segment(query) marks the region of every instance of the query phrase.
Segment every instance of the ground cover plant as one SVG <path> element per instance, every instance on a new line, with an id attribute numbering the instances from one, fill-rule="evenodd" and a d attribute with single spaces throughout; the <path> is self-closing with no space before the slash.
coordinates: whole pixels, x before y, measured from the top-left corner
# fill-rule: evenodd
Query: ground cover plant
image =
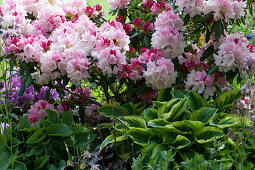
<path id="1" fill-rule="evenodd" d="M 134 169 L 250 169 L 254 169 L 255 137 L 255 95 L 254 78 L 255 70 L 254 23 L 254 0 L 169 0 L 165 1 L 139 0 L 108 0 L 106 11 L 96 2 L 81 0 L 3 0 L 0 10 L 1 38 L 0 112 L 1 129 L 0 140 L 0 169 Z"/>

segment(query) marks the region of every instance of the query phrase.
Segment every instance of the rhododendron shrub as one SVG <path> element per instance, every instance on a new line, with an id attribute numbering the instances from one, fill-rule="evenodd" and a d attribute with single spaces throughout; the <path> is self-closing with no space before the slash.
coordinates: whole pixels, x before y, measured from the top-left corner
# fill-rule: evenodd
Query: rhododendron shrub
<path id="1" fill-rule="evenodd" d="M 92 7 L 86 5 L 86 1 L 75 0 L 65 1 L 25 1 L 5 0 L 1 8 L 1 16 L 2 38 L 4 42 L 5 55 L 17 61 L 22 79 L 21 96 L 25 91 L 23 86 L 39 89 L 43 86 L 47 86 L 58 91 L 63 98 L 66 92 L 71 92 L 77 95 L 75 89 L 83 86 L 88 82 L 100 87 L 104 94 L 100 99 L 109 102 L 113 99 L 118 100 L 122 103 L 133 101 L 137 102 L 142 100 L 149 101 L 156 98 L 156 91 L 170 88 L 193 89 L 208 99 L 227 87 L 227 81 L 232 81 L 236 72 L 240 78 L 247 76 L 254 72 L 254 52 L 253 47 L 241 33 L 229 33 L 227 25 L 242 22 L 246 12 L 245 8 L 251 6 L 251 2 L 229 0 L 225 1 L 215 0 L 177 0 L 175 4 L 163 1 L 142 0 L 134 6 L 135 2 L 108 0 L 113 13 L 119 13 L 115 21 L 107 21 L 103 19 L 104 13 L 100 4 Z M 91 103 L 100 105 L 97 101 L 93 100 L 89 94 L 83 97 Z M 132 13 L 135 8 L 139 9 L 136 16 Z M 59 105 L 61 112 L 66 107 Z M 24 81 L 29 79 L 29 83 L 25 85 Z"/>

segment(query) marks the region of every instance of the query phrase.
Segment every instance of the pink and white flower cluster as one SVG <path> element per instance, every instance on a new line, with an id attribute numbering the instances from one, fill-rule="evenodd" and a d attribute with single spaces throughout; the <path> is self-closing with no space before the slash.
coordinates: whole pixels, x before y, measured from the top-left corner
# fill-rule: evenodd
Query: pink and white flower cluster
<path id="1" fill-rule="evenodd" d="M 49 102 L 42 100 L 40 100 L 37 102 L 33 105 L 32 104 L 30 111 L 29 109 L 30 114 L 28 114 L 28 117 L 30 121 L 31 122 L 35 123 L 42 119 L 47 115 L 45 111 L 46 109 L 50 109 L 53 110 L 54 108 L 54 106 L 48 103 Z"/>
<path id="2" fill-rule="evenodd" d="M 176 4 L 179 8 L 185 15 L 188 14 L 192 17 L 196 15 L 201 15 L 202 13 L 206 14 L 213 13 L 215 22 L 216 21 L 220 20 L 224 20 L 226 22 L 230 22 L 230 20 L 235 19 L 241 19 L 245 14 L 246 2 L 241 0 L 176 0 Z"/>
<path id="3" fill-rule="evenodd" d="M 152 88 L 155 89 L 164 89 L 169 88 L 175 83 L 177 75 L 177 73 L 174 69 L 174 65 L 171 61 L 170 59 L 162 58 L 158 59 L 160 60 L 153 61 L 149 60 L 149 61 L 147 64 L 147 69 L 144 73 L 145 82 L 147 86 Z"/>
<path id="4" fill-rule="evenodd" d="M 227 72 L 231 70 L 235 71 L 237 68 L 242 75 L 246 75 L 247 74 L 246 63 L 247 62 L 246 58 L 250 56 L 249 43 L 243 34 L 238 33 L 234 33 L 234 34 L 227 35 L 227 36 L 224 42 L 219 46 L 219 50 L 218 55 L 214 54 L 215 64 L 220 67 L 218 68 L 222 71 Z"/>
<path id="5" fill-rule="evenodd" d="M 245 14 L 246 2 L 241 0 L 207 0 L 206 2 L 205 0 L 204 11 L 203 9 L 204 14 L 207 14 L 213 12 L 214 14 L 214 19 L 215 21 L 219 20 L 223 20 L 223 19 L 227 22 L 228 22 L 232 19 L 241 19 Z"/>
<path id="6" fill-rule="evenodd" d="M 183 14 L 187 15 L 188 14 L 191 16 L 189 17 L 194 17 L 196 15 L 201 15 L 202 12 L 204 8 L 205 1 L 203 0 L 176 0 L 176 4 L 183 13 Z"/>
<path id="7" fill-rule="evenodd" d="M 152 45 L 154 48 L 163 49 L 167 58 L 173 58 L 177 57 L 184 52 L 184 48 L 186 47 L 186 43 L 184 41 L 183 33 L 179 32 L 183 30 L 184 30 L 183 21 L 173 10 L 167 10 L 158 15 L 155 24 L 155 28 L 156 32 L 152 34 Z"/>
<path id="8" fill-rule="evenodd" d="M 119 7 L 121 9 L 123 9 L 127 7 L 130 1 L 128 0 L 108 0 L 109 5 L 113 8 L 111 9 L 117 9 Z"/>
<path id="9" fill-rule="evenodd" d="M 188 74 L 187 79 L 187 81 L 185 81 L 185 89 L 187 90 L 191 89 L 198 92 L 199 94 L 203 93 L 205 99 L 207 99 L 211 96 L 213 96 L 213 95 L 216 90 L 216 89 L 213 85 L 213 78 L 204 71 L 198 71 L 192 70 L 190 74 Z"/>
<path id="10" fill-rule="evenodd" d="M 129 49 L 129 44 L 130 40 L 125 31 L 123 28 L 123 26 L 120 22 L 112 21 L 111 23 L 109 22 L 102 24 L 102 25 L 99 29 L 99 33 L 97 37 L 97 41 L 96 46 L 92 51 L 91 56 L 92 56 L 99 61 L 95 65 L 102 71 L 104 75 L 113 76 L 113 75 L 117 75 L 117 73 L 122 71 L 124 66 L 126 63 L 126 53 Z"/>
<path id="11" fill-rule="evenodd" d="M 35 72 L 32 76 L 38 84 L 47 84 L 51 80 L 66 75 L 70 78 L 72 83 L 76 85 L 80 84 L 82 80 L 88 80 L 89 76 L 88 67 L 90 63 L 87 56 L 89 56 L 96 43 L 96 35 L 98 28 L 86 15 L 81 15 L 77 20 L 73 21 L 67 21 L 65 22 L 52 32 L 49 38 L 51 42 L 50 49 L 45 53 L 44 53 L 40 59 L 41 67 L 40 71 Z"/>

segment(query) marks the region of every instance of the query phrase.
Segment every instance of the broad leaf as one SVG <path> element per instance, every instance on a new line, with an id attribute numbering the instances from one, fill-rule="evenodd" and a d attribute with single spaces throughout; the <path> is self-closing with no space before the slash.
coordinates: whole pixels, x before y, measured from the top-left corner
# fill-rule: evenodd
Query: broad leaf
<path id="1" fill-rule="evenodd" d="M 146 128 L 146 124 L 145 120 L 141 117 L 135 116 L 126 116 L 123 118 L 118 118 L 125 124 L 127 125 L 125 126 L 131 127 L 142 128 Z"/>
<path id="2" fill-rule="evenodd" d="M 200 108 L 200 109 L 193 112 L 192 113 L 190 117 L 190 120 L 196 121 L 200 121 L 204 123 L 207 123 L 210 119 L 214 117 L 217 112 L 217 109 L 208 107 L 204 107 Z"/>
<path id="3" fill-rule="evenodd" d="M 50 125 L 47 130 L 48 135 L 51 136 L 70 136 L 72 133 L 72 131 L 69 126 L 63 123 L 57 123 Z"/>
<path id="4" fill-rule="evenodd" d="M 202 107 L 204 107 L 208 106 L 208 105 L 204 99 L 196 92 L 195 91 L 191 91 L 188 93 L 189 97 L 189 107 L 191 110 L 192 111 L 198 110 Z"/>
<path id="5" fill-rule="evenodd" d="M 75 146 L 76 144 L 76 147 L 80 148 L 84 148 L 95 139 L 96 135 L 92 133 L 88 132 L 84 132 L 80 133 L 76 133 L 74 136 L 74 137 L 76 141 Z"/>
<path id="6" fill-rule="evenodd" d="M 144 145 L 148 144 L 148 139 L 149 139 L 151 135 L 147 130 L 140 128 L 132 128 L 128 130 L 127 131 L 127 135 L 128 135 L 133 139 L 135 143 L 142 145 Z"/>
<path id="7" fill-rule="evenodd" d="M 148 122 L 148 126 L 153 127 L 160 127 L 165 126 L 170 124 L 170 122 L 169 122 L 164 119 L 153 119 L 155 120 L 151 120 Z"/>
<path id="8" fill-rule="evenodd" d="M 52 110 L 48 109 L 45 110 L 45 111 L 47 115 L 49 120 L 51 121 L 49 122 L 55 123 L 59 123 L 59 117 L 58 113 Z"/>
<path id="9" fill-rule="evenodd" d="M 130 113 L 125 108 L 121 107 L 119 103 L 115 102 L 111 104 L 107 104 L 103 106 L 98 109 L 99 113 L 100 113 L 107 117 L 112 117 L 114 116 L 118 117 L 122 116 L 126 116 Z"/>
<path id="10" fill-rule="evenodd" d="M 214 140 L 214 138 L 218 139 L 222 137 L 223 137 L 224 134 L 223 131 L 218 128 L 214 127 L 204 127 L 201 131 L 197 136 L 196 139 L 197 137 L 197 142 L 201 144 L 204 143 L 213 142 Z"/>
<path id="11" fill-rule="evenodd" d="M 41 129 L 39 129 L 28 139 L 26 143 L 30 144 L 37 143 L 38 143 L 45 139 L 47 136 L 44 131 L 44 130 L 40 128 Z"/>

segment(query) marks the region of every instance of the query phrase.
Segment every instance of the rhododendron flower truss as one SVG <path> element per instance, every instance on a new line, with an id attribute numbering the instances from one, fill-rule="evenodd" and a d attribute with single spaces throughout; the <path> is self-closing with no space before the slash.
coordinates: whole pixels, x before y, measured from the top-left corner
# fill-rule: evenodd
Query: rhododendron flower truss
<path id="1" fill-rule="evenodd" d="M 183 33 L 179 32 L 184 29 L 183 24 L 184 24 L 178 14 L 174 13 L 174 11 L 172 10 L 168 10 L 163 12 L 157 17 L 155 24 L 155 28 L 156 32 L 152 34 L 152 46 L 155 48 L 164 49 L 167 58 L 174 58 L 178 56 L 184 52 L 184 48 L 186 47 L 186 43 L 184 41 Z"/>

